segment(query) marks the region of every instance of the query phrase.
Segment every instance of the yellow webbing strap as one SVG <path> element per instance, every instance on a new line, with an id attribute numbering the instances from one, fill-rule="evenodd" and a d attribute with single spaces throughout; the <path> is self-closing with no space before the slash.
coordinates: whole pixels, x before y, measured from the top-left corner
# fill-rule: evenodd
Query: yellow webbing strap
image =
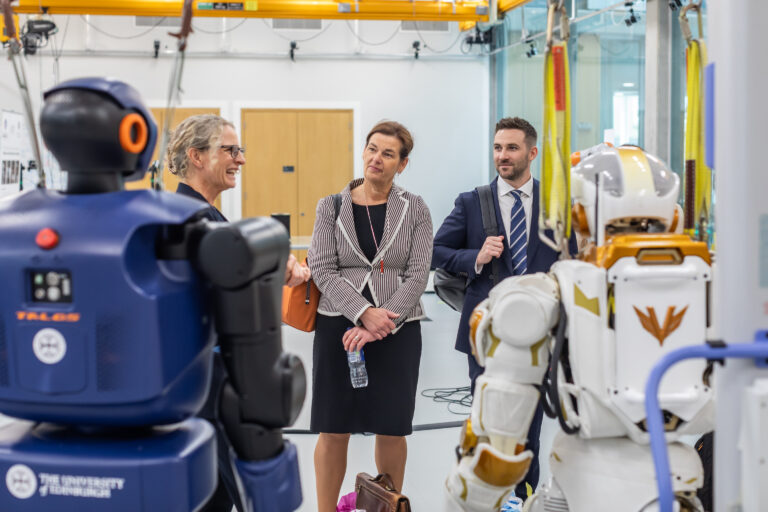
<path id="1" fill-rule="evenodd" d="M 568 241 L 571 230 L 570 185 L 570 128 L 571 124 L 570 89 L 567 42 L 568 38 L 568 16 L 563 4 L 551 1 L 548 9 L 547 46 L 545 57 L 543 134 L 542 142 L 541 203 L 539 218 L 539 235 L 542 241 L 554 249 L 562 252 L 560 257 L 568 257 Z M 561 41 L 554 43 L 553 32 L 555 17 L 559 13 L 561 23 Z M 552 229 L 553 239 L 547 238 L 544 234 L 544 229 Z"/>
<path id="2" fill-rule="evenodd" d="M 708 234 L 711 215 L 712 189 L 712 172 L 705 162 L 704 78 L 703 73 L 706 66 L 707 56 L 706 46 L 702 40 L 693 38 L 687 18 L 687 11 L 691 9 L 698 11 L 699 23 L 699 37 L 702 36 L 701 5 L 694 2 L 686 6 L 680 15 L 681 28 L 688 43 L 686 54 L 686 92 L 688 101 L 685 130 L 684 163 L 685 167 L 684 182 L 685 189 L 684 220 L 685 232 L 694 239 L 708 241 Z"/>

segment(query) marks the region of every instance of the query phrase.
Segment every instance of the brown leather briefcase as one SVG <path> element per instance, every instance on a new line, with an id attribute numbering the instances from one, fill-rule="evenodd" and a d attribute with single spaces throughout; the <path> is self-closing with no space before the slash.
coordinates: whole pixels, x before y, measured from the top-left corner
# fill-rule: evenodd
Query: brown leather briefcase
<path id="1" fill-rule="evenodd" d="M 359 473 L 356 478 L 355 489 L 357 493 L 356 507 L 367 512 L 411 512 L 409 499 L 395 488 L 391 478 L 387 473 L 380 474 L 374 478 L 370 475 L 366 473 Z"/>

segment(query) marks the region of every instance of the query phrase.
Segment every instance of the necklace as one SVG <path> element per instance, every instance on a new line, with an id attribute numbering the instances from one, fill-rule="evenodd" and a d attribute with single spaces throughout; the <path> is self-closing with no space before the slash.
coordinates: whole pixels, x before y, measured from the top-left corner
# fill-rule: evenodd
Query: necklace
<path id="1" fill-rule="evenodd" d="M 366 190 L 365 189 L 365 182 L 363 182 L 363 190 L 367 215 L 374 243 L 376 250 L 377 255 L 379 251 L 379 245 L 377 241 L 371 219 Z M 380 271 L 382 274 L 384 273 L 383 256 L 380 262 Z"/>

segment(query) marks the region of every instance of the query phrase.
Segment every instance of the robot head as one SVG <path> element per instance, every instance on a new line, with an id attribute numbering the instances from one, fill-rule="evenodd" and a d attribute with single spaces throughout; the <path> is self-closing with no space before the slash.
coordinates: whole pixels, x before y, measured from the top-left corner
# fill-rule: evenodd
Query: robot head
<path id="1" fill-rule="evenodd" d="M 150 112 L 143 104 L 137 91 L 126 83 L 106 78 L 84 78 L 66 81 L 45 92 L 40 124 L 44 141 L 74 185 L 67 188 L 71 192 L 91 192 L 106 191 L 111 188 L 105 184 L 142 179 L 152 157 L 157 137 L 157 126 Z"/>
<path id="2" fill-rule="evenodd" d="M 581 157 L 576 157 L 571 173 L 571 188 L 574 205 L 574 226 L 584 235 L 591 239 L 599 246 L 614 235 L 637 233 L 657 233 L 673 231 L 677 220 L 676 207 L 679 188 L 679 177 L 657 158 L 634 146 L 624 146 L 617 148 L 602 144 L 581 153 Z"/>

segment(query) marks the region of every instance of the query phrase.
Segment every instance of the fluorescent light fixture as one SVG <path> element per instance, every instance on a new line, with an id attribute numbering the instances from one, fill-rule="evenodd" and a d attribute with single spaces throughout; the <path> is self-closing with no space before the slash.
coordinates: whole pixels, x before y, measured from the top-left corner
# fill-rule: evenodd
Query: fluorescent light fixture
<path id="1" fill-rule="evenodd" d="M 625 82 L 621 85 L 623 85 L 623 87 L 630 88 L 635 86 L 635 83 L 631 82 Z"/>

